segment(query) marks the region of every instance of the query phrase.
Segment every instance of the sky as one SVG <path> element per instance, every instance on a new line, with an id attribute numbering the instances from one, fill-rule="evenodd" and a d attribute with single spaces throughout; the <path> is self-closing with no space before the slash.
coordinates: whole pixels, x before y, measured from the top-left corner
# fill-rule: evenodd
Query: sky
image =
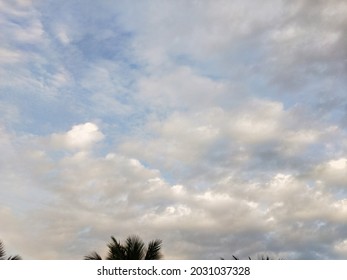
<path id="1" fill-rule="evenodd" d="M 99 0 L 0 0 L 0 236 L 9 254 L 19 254 L 25 259 L 81 259 L 94 250 L 105 257 L 111 235 L 121 241 L 130 235 L 138 234 L 146 243 L 157 238 L 163 240 L 163 259 L 231 259 L 233 254 L 242 259 L 264 255 L 283 259 L 347 259 L 347 2 L 342 0 L 237 0 L 233 1 L 215 0 L 141 0 L 123 1 Z"/>

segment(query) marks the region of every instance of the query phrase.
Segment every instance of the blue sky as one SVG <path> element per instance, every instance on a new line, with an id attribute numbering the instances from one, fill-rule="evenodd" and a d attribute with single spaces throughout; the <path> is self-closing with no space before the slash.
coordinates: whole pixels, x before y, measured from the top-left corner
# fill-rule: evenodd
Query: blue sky
<path id="1" fill-rule="evenodd" d="M 346 20 L 347 4 L 341 0 L 321 1 L 262 1 L 261 5 L 250 1 L 76 1 L 0 0 L 0 153 L 0 217 L 1 223 L 0 236 L 9 251 L 20 254 L 27 259 L 79 259 L 94 250 L 104 254 L 111 234 L 122 240 L 131 234 L 139 234 L 146 242 L 159 237 L 164 241 L 163 253 L 166 259 L 211 259 L 265 255 L 288 259 L 347 259 L 347 208 L 346 73 L 347 61 Z"/>

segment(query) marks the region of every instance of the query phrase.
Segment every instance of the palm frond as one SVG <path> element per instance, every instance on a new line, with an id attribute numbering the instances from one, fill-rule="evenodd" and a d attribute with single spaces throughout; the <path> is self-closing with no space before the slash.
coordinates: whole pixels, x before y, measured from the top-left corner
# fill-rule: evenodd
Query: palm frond
<path id="1" fill-rule="evenodd" d="M 6 254 L 3 242 L 0 239 L 0 260 L 21 260 L 22 258 L 18 255 L 10 256 L 6 258 L 5 256 Z"/>
<path id="2" fill-rule="evenodd" d="M 108 254 L 106 258 L 108 260 L 122 260 L 126 259 L 126 251 L 124 247 L 112 236 L 111 235 L 111 239 L 112 241 L 107 245 L 109 249 Z"/>
<path id="3" fill-rule="evenodd" d="M 93 251 L 90 255 L 86 255 L 84 258 L 84 260 L 102 260 L 102 258 L 98 253 L 94 251 L 94 253 Z"/>
<path id="4" fill-rule="evenodd" d="M 0 241 L 0 260 L 3 260 L 5 257 L 5 253 L 6 255 L 5 251 L 4 246 L 1 240 Z"/>
<path id="5" fill-rule="evenodd" d="M 145 248 L 145 244 L 144 243 L 138 236 L 134 235 L 133 236 L 129 236 L 126 240 L 126 244 L 125 246 L 127 258 L 129 260 L 141 260 L 143 259 L 145 254 L 144 252 Z"/>
<path id="6" fill-rule="evenodd" d="M 162 244 L 162 240 L 158 239 L 151 241 L 148 245 L 147 252 L 145 256 L 145 260 L 158 260 L 162 258 L 162 254 L 160 252 Z"/>
<path id="7" fill-rule="evenodd" d="M 143 241 L 140 237 L 136 235 L 132 235 L 127 238 L 122 245 L 115 237 L 111 236 L 111 242 L 107 243 L 108 251 L 106 258 L 106 260 L 158 260 L 162 258 L 162 254 L 160 252 L 162 244 L 162 240 L 156 239 L 150 242 L 147 247 Z M 102 260 L 101 256 L 95 252 L 92 253 L 84 257 L 85 260 Z"/>
<path id="8" fill-rule="evenodd" d="M 22 258 L 18 255 L 13 255 L 15 256 L 10 256 L 6 259 L 9 260 L 22 260 Z"/>

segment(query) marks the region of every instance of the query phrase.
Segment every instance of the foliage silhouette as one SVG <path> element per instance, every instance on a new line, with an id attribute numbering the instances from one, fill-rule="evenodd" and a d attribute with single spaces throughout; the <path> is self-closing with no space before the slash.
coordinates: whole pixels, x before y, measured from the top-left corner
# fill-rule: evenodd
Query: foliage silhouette
<path id="1" fill-rule="evenodd" d="M 0 239 L 0 260 L 21 260 L 21 257 L 18 255 L 10 256 L 6 258 L 6 254 L 4 246 L 2 241 Z"/>
<path id="2" fill-rule="evenodd" d="M 126 239 L 124 244 L 122 244 L 116 240 L 112 235 L 111 238 L 111 242 L 107 246 L 109 250 L 105 260 L 158 260 L 162 258 L 161 250 L 162 242 L 159 238 L 152 241 L 151 240 L 146 248 L 145 244 L 141 238 L 135 235 L 131 235 Z M 96 252 L 92 252 L 92 253 L 84 257 L 85 260 L 102 260 L 102 257 Z"/>
<path id="3" fill-rule="evenodd" d="M 266 256 L 261 256 L 261 258 L 256 259 L 259 260 L 273 260 L 269 258 L 271 257 L 268 256 L 264 257 Z M 232 256 L 234 260 L 241 260 L 239 258 L 233 255 Z M 248 257 L 248 260 L 252 260 L 252 258 L 250 257 Z M 225 259 L 221 257 L 220 259 L 222 260 L 226 260 Z"/>

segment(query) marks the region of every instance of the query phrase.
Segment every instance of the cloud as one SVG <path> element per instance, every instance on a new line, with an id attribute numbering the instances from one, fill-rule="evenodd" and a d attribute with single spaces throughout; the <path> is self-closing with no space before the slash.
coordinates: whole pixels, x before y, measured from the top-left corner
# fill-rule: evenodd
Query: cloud
<path id="1" fill-rule="evenodd" d="M 6 49 L 0 49 L 0 63 L 14 63 L 19 62 L 21 57 L 20 53 Z"/>
<path id="2" fill-rule="evenodd" d="M 347 177 L 347 169 L 346 158 L 341 158 L 337 159 L 333 159 L 321 164 L 317 166 L 316 167 L 313 172 L 317 178 L 318 180 L 318 178 L 324 182 L 328 188 L 332 188 L 337 187 L 342 190 L 344 189 L 344 185 L 346 181 Z"/>
<path id="3" fill-rule="evenodd" d="M 154 1 L 135 7 L 130 10 L 128 6 L 124 4 L 125 11 L 121 16 L 122 23 L 133 28 L 140 33 L 139 40 L 139 44 L 151 53 L 150 49 L 157 50 L 163 49 L 167 51 L 166 55 L 186 54 L 196 59 L 204 60 L 218 56 L 224 56 L 233 48 L 238 44 L 240 39 L 249 38 L 263 30 L 271 24 L 273 20 L 279 18 L 281 6 L 279 1 L 265 1 L 262 5 L 262 9 L 255 9 L 250 3 L 242 1 L 231 2 L 225 1 L 218 1 L 218 4 L 205 2 L 203 6 L 199 3 L 188 3 L 181 1 L 174 3 L 167 1 Z M 143 10 L 147 11 L 143 17 L 137 17 Z"/>
<path id="4" fill-rule="evenodd" d="M 341 58 L 345 56 L 345 43 L 342 36 L 346 26 L 346 22 L 341 13 L 346 9 L 345 5 L 340 1 L 321 2 L 313 7 L 311 1 L 287 1 L 286 5 L 287 7 L 284 19 L 279 27 L 272 31 L 270 48 L 272 64 L 273 66 L 274 83 L 285 83 L 285 88 L 291 88 L 290 83 L 293 85 L 304 86 L 316 76 L 320 77 L 327 80 L 343 71 L 344 67 Z"/>
<path id="5" fill-rule="evenodd" d="M 178 108 L 183 109 L 187 108 L 206 107 L 215 103 L 221 93 L 223 93 L 225 89 L 225 85 L 221 82 L 216 81 L 193 73 L 192 69 L 187 67 L 181 67 L 177 69 L 173 69 L 167 74 L 160 75 L 159 77 L 145 77 L 139 81 L 139 87 L 138 98 L 148 106 L 152 106 L 155 108 L 161 108 L 161 110 L 168 108 Z"/>
<path id="6" fill-rule="evenodd" d="M 6 179 L 2 192 L 10 203 L 10 196 L 22 201 L 15 209 L 4 204 L 0 213 L 4 219 L 10 215 L 12 222 L 7 224 L 7 230 L 2 232 L 7 239 L 21 247 L 24 258 L 65 259 L 79 259 L 92 250 L 102 251 L 110 235 L 115 235 L 119 238 L 126 237 L 130 232 L 140 234 L 147 240 L 157 237 L 165 240 L 164 251 L 166 258 L 210 258 L 229 257 L 236 252 L 241 256 L 252 255 L 269 250 L 276 252 L 282 251 L 281 256 L 289 256 L 294 252 L 301 252 L 300 258 L 316 258 L 330 256 L 343 256 L 343 251 L 336 241 L 339 237 L 338 228 L 345 217 L 346 203 L 344 199 L 334 198 L 330 191 L 317 181 L 314 187 L 307 185 L 306 179 L 289 174 L 277 173 L 265 180 L 242 180 L 232 172 L 211 176 L 205 187 L 194 186 L 187 180 L 181 185 L 170 183 L 164 178 L 160 170 L 147 167 L 137 158 L 130 157 L 117 153 L 109 153 L 103 156 L 82 152 L 102 140 L 102 134 L 94 123 L 85 123 L 73 127 L 67 133 L 53 134 L 51 138 L 59 141 L 61 149 L 73 149 L 78 152 L 57 158 L 52 153 L 50 146 L 37 137 L 21 139 L 4 131 L 1 146 L 8 152 L 3 154 L 8 166 Z M 20 235 L 12 233 L 19 228 L 25 233 L 30 226 L 31 245 L 22 243 Z M 20 197 L 10 185 L 24 183 Z M 343 168 L 343 160 L 336 160 L 329 163 L 335 169 Z M 44 247 L 37 256 L 37 241 Z M 323 250 L 323 246 L 330 246 L 332 251 L 328 252 Z M 15 148 L 12 143 L 20 143 L 21 149 Z M 14 164 L 20 155 L 22 159 L 20 164 Z M 25 210 L 27 219 L 23 220 L 21 214 Z M 217 173 L 221 166 L 216 166 L 213 171 Z M 13 177 L 14 165 L 18 173 Z M 314 242 L 320 242 L 321 246 L 313 246 Z M 328 227 L 337 229 L 332 232 Z M 23 170 L 24 165 L 30 167 Z"/>
<path id="7" fill-rule="evenodd" d="M 96 143 L 103 139 L 104 135 L 100 132 L 98 127 L 94 123 L 87 123 L 73 126 L 71 130 L 63 134 L 52 134 L 51 139 L 53 146 L 59 147 L 67 149 L 73 149 L 86 150 L 92 147 Z"/>
<path id="8" fill-rule="evenodd" d="M 165 118 L 158 117 L 149 118 L 140 137 L 137 135 L 125 137 L 120 146 L 120 151 L 131 156 L 140 155 L 143 160 L 158 167 L 163 168 L 177 179 L 189 175 L 189 176 L 206 180 L 217 170 L 225 172 L 232 170 L 253 174 L 259 170 L 267 170 L 267 172 L 274 172 L 282 170 L 307 170 L 322 159 L 318 158 L 324 154 L 324 147 L 319 154 L 315 149 L 316 145 L 323 143 L 329 143 L 330 139 L 337 131 L 331 131 L 330 126 L 324 127 L 320 124 L 312 123 L 310 119 L 300 122 L 305 117 L 294 110 L 286 110 L 281 103 L 268 100 L 262 100 L 254 98 L 245 98 L 245 102 L 234 108 L 211 107 L 206 109 L 199 108 L 195 110 L 184 112 L 176 112 Z M 302 159 L 303 154 L 307 155 L 307 160 Z M 259 162 L 267 163 L 259 166 Z M 209 176 L 201 177 L 203 173 Z"/>
<path id="9" fill-rule="evenodd" d="M 80 259 L 93 249 L 105 254 L 105 245 L 111 234 L 121 239 L 136 232 L 146 240 L 161 238 L 164 242 L 163 255 L 168 259 L 216 259 L 236 255 L 243 257 L 269 254 L 275 257 L 309 259 L 345 259 L 346 176 L 345 73 L 346 39 L 342 36 L 346 28 L 344 1 L 264 1 L 259 7 L 249 1 L 188 2 L 184 1 L 142 1 L 135 6 L 127 1 L 48 1 L 34 2 L 22 0 L 9 3 L 0 2 L 0 21 L 3 31 L 0 35 L 0 106 L 1 116 L 0 137 L 1 219 L 6 225 L 0 232 L 7 246 L 28 259 Z"/>

